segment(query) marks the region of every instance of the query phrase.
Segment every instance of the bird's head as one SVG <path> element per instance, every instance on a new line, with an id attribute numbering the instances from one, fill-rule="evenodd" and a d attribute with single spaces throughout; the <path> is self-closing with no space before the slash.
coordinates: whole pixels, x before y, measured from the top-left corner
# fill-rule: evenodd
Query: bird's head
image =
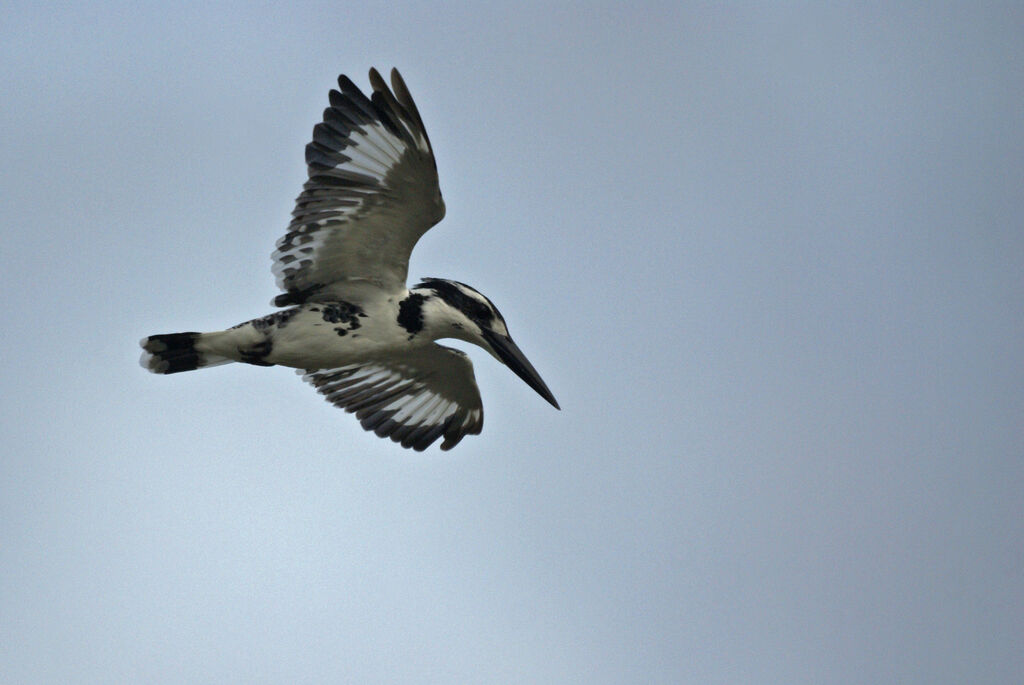
<path id="1" fill-rule="evenodd" d="M 420 282 L 411 292 L 422 297 L 421 308 L 423 325 L 434 339 L 447 338 L 461 339 L 484 348 L 509 368 L 554 407 L 560 408 L 553 395 L 532 365 L 511 338 L 505 321 L 498 310 L 490 300 L 472 287 L 459 282 L 445 279 L 429 278 Z"/>

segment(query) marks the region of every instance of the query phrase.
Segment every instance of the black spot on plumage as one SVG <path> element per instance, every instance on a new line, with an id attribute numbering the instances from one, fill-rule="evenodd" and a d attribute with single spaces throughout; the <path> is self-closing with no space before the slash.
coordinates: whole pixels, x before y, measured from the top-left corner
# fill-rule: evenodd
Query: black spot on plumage
<path id="1" fill-rule="evenodd" d="M 257 331 L 264 333 L 268 332 L 271 328 L 285 328 L 293 317 L 299 312 L 299 308 L 295 307 L 268 315 L 259 319 L 256 319 L 250 322 Z"/>
<path id="2" fill-rule="evenodd" d="M 272 343 L 269 338 L 248 348 L 243 349 L 239 349 L 241 360 L 246 363 L 261 366 L 273 366 L 274 364 L 266 361 L 266 357 L 270 354 L 273 348 Z"/>
<path id="3" fill-rule="evenodd" d="M 322 318 L 329 323 L 338 323 L 355 324 L 355 327 L 359 327 L 358 316 L 366 316 L 361 307 L 345 301 L 339 301 L 326 304 L 322 309 Z"/>
<path id="4" fill-rule="evenodd" d="M 304 288 L 298 289 L 290 289 L 285 293 L 276 297 L 273 302 L 274 306 L 300 305 L 305 303 L 311 296 L 323 287 L 322 284 L 316 283 Z"/>
<path id="5" fill-rule="evenodd" d="M 411 334 L 410 338 L 423 329 L 423 314 L 422 309 L 423 303 L 427 297 L 418 293 L 413 293 L 399 303 L 399 312 L 397 318 L 398 324 Z"/>
<path id="6" fill-rule="evenodd" d="M 324 321 L 331 324 L 343 324 L 333 328 L 339 336 L 345 336 L 348 332 L 362 327 L 358 317 L 366 317 L 361 307 L 345 301 L 339 301 L 326 304 L 322 307 L 321 314 Z"/>

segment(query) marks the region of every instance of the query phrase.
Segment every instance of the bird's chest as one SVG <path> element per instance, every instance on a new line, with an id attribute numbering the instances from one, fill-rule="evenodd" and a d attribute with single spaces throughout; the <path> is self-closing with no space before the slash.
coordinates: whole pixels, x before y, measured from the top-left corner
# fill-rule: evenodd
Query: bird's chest
<path id="1" fill-rule="evenodd" d="M 312 303 L 298 307 L 288 319 L 277 324 L 271 335 L 273 348 L 266 360 L 272 363 L 306 369 L 333 367 L 377 357 L 399 347 L 410 345 L 407 334 L 397 323 L 398 308 L 385 303 L 369 306 L 345 302 L 326 303 Z"/>

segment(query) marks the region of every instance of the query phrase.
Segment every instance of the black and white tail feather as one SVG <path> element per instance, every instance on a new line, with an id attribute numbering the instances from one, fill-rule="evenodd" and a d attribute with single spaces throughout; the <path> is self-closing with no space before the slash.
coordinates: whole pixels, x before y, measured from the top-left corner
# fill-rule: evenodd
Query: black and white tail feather
<path id="1" fill-rule="evenodd" d="M 195 344 L 203 334 L 196 332 L 184 332 L 180 333 L 154 335 L 143 339 L 140 344 L 144 350 L 140 362 L 143 367 L 156 374 L 171 374 L 230 363 L 234 360 L 221 356 L 198 351 Z"/>
<path id="2" fill-rule="evenodd" d="M 232 362 L 293 367 L 331 403 L 355 415 L 365 429 L 419 451 L 443 437 L 441 449 L 451 449 L 466 435 L 481 433 L 484 411 L 470 361 L 464 353 L 432 342 L 442 338 L 458 338 L 485 348 L 557 408 L 553 395 L 511 338 L 500 314 L 486 297 L 463 283 L 431 278 L 410 290 L 406 285 L 409 256 L 418 239 L 445 214 L 432 147 L 416 105 L 397 70 L 391 71 L 391 89 L 375 69 L 370 69 L 370 98 L 343 74 L 305 152 L 309 172 L 285 235 L 276 243 L 273 271 L 283 292 L 272 304 L 290 308 L 218 332 L 153 335 L 142 340 L 142 366 L 157 374 L 172 374 Z"/>

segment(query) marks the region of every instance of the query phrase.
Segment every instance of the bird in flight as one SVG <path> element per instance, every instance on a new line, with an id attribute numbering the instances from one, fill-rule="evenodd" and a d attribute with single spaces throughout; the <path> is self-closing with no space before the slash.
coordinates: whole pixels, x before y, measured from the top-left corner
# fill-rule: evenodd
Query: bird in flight
<path id="1" fill-rule="evenodd" d="M 278 311 L 221 331 L 160 334 L 143 338 L 141 366 L 157 374 L 170 374 L 233 362 L 293 367 L 331 403 L 357 416 L 363 428 L 419 451 L 443 437 L 442 450 L 452 449 L 465 436 L 482 432 L 483 406 L 468 355 L 434 341 L 451 337 L 479 345 L 508 367 L 555 408 L 560 407 L 545 382 L 510 337 L 506 322 L 492 302 L 474 288 L 454 280 L 428 278 L 409 289 L 406 284 L 409 256 L 418 239 L 445 215 L 432 147 L 414 101 L 397 69 L 391 72 L 391 88 L 374 68 L 368 73 L 373 92 L 369 98 L 343 74 L 306 149 L 308 175 L 287 230 L 272 255 L 273 272 L 283 293 L 272 300 Z"/>

